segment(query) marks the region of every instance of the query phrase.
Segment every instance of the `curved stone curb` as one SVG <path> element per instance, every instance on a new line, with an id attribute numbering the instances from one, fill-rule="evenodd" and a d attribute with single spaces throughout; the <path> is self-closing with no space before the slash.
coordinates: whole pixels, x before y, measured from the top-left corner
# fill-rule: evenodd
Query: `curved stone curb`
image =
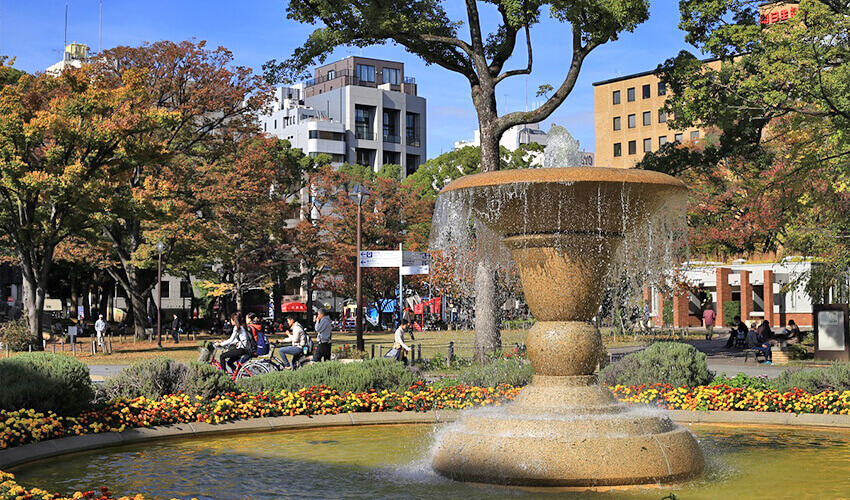
<path id="1" fill-rule="evenodd" d="M 195 422 L 147 428 L 136 428 L 123 431 L 73 436 L 43 441 L 0 451 L 0 470 L 38 460 L 76 452 L 170 438 L 187 438 L 195 436 L 241 432 L 258 432 L 299 428 L 389 424 L 444 423 L 456 420 L 460 411 L 433 410 L 426 412 L 409 412 L 351 413 L 331 415 L 268 417 L 213 424 Z M 758 412 L 712 411 L 666 410 L 667 414 L 678 423 L 703 423 L 788 426 L 799 427 L 824 427 L 850 429 L 850 415 L 799 414 Z"/>
<path id="2" fill-rule="evenodd" d="M 665 410 L 668 415 L 679 424 L 690 423 L 705 423 L 788 426 L 797 427 L 825 427 L 850 429 L 850 415 L 824 414 L 817 414 L 807 413 L 799 414 L 779 412 L 712 411 Z"/>

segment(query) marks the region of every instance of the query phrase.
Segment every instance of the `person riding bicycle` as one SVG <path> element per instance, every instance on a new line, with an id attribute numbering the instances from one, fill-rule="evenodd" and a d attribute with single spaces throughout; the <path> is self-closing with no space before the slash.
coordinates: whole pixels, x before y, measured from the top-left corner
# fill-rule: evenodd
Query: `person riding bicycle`
<path id="1" fill-rule="evenodd" d="M 220 364 L 223 368 L 227 367 L 232 372 L 236 370 L 236 362 L 246 355 L 250 356 L 254 354 L 254 343 L 245 327 L 241 325 L 239 313 L 233 313 L 230 318 L 230 322 L 233 328 L 230 338 L 224 341 L 218 341 L 214 343 L 214 347 L 228 347 L 230 348 L 219 356 Z"/>
<path id="2" fill-rule="evenodd" d="M 290 334 L 283 342 L 291 342 L 290 346 L 283 347 L 278 350 L 286 369 L 291 369 L 297 362 L 304 353 L 304 347 L 308 346 L 309 338 L 303 327 L 298 322 L 293 315 L 288 315 L 286 320 Z M 292 355 L 291 363 L 287 358 L 287 354 Z"/>
<path id="3" fill-rule="evenodd" d="M 269 343 L 264 330 L 262 320 L 259 316 L 253 313 L 249 313 L 246 318 L 248 332 L 253 337 L 255 349 L 254 355 L 261 356 L 268 354 L 270 348 Z"/>

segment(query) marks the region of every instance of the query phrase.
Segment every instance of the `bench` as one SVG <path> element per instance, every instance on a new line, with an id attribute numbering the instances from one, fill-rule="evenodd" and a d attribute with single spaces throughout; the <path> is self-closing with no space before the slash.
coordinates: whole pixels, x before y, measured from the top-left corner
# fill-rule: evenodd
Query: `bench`
<path id="1" fill-rule="evenodd" d="M 766 362 L 765 353 L 759 350 L 755 349 L 746 349 L 743 351 L 745 354 L 745 363 L 747 362 L 751 354 L 752 355 L 753 355 L 755 361 L 758 362 L 758 357 L 761 356 Z"/>

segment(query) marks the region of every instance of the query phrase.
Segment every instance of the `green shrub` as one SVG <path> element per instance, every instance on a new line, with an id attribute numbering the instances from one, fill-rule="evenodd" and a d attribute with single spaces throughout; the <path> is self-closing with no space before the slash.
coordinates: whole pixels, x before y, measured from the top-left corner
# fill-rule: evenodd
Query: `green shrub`
<path id="1" fill-rule="evenodd" d="M 730 387 L 743 388 L 747 388 L 757 390 L 764 390 L 775 389 L 774 383 L 765 376 L 757 376 L 755 377 L 749 376 L 743 373 L 739 373 L 732 378 L 729 378 L 724 374 L 717 376 L 708 384 L 712 386 L 721 385 L 726 385 Z"/>
<path id="2" fill-rule="evenodd" d="M 96 391 L 96 400 L 107 400 L 119 397 L 130 399 L 141 397 L 152 399 L 159 399 L 166 395 L 181 392 L 191 396 L 200 396 L 205 399 L 210 399 L 216 396 L 237 390 L 236 385 L 227 374 L 206 363 L 191 362 L 187 365 L 167 358 L 156 358 L 135 363 L 125 368 L 115 376 L 107 379 Z"/>
<path id="3" fill-rule="evenodd" d="M 727 301 L 723 303 L 723 324 L 729 327 L 735 327 L 736 325 L 734 317 L 740 315 L 740 301 Z"/>
<path id="4" fill-rule="evenodd" d="M 530 384 L 534 371 L 532 365 L 526 360 L 519 358 L 499 359 L 484 365 L 474 365 L 460 369 L 457 373 L 440 381 L 439 386 L 448 386 L 462 384 L 485 387 L 494 387 L 500 384 L 509 384 L 515 386 L 524 386 Z"/>
<path id="5" fill-rule="evenodd" d="M 208 363 L 190 362 L 187 368 L 179 382 L 178 389 L 185 394 L 192 396 L 200 396 L 207 400 L 220 395 L 230 392 L 235 392 L 238 388 L 229 375 L 218 369 Z"/>
<path id="6" fill-rule="evenodd" d="M 76 415 L 90 404 L 93 394 L 89 370 L 86 365 L 72 358 L 44 353 L 24 353 L 0 361 L 0 410 L 32 409 L 42 412 L 53 411 L 61 415 Z"/>
<path id="7" fill-rule="evenodd" d="M 651 345 L 644 350 L 626 356 L 620 360 L 604 368 L 600 373 L 600 380 L 607 385 L 619 384 L 628 386 L 659 383 L 672 385 L 677 387 L 684 386 L 692 387 L 707 384 L 712 380 L 713 374 L 708 370 L 705 354 L 688 344 L 676 342 L 658 342 Z"/>
<path id="8" fill-rule="evenodd" d="M 342 392 L 362 392 L 370 389 L 396 391 L 403 391 L 419 380 L 418 376 L 405 368 L 403 364 L 394 360 L 381 358 L 351 363 L 327 362 L 311 364 L 297 370 L 286 370 L 243 379 L 238 382 L 239 388 L 248 392 L 273 391 L 294 391 L 315 386 L 324 385 Z"/>
<path id="9" fill-rule="evenodd" d="M 814 369 L 810 371 L 794 370 L 789 370 L 784 372 L 773 381 L 777 389 L 784 392 L 796 388 L 813 393 L 818 393 L 827 390 L 846 391 L 850 390 L 850 363 L 838 362 L 826 368 Z"/>
<path id="10" fill-rule="evenodd" d="M 107 400 L 118 397 L 130 399 L 141 397 L 152 399 L 159 399 L 166 395 L 177 393 L 180 389 L 180 383 L 184 378 L 188 369 L 186 365 L 167 358 L 156 358 L 138 362 L 125 368 L 115 376 L 108 378 L 98 388 L 97 392 L 98 400 Z"/>
<path id="11" fill-rule="evenodd" d="M 24 319 L 4 323 L 0 328 L 0 342 L 4 345 L 8 345 L 10 350 L 17 352 L 21 352 L 28 351 L 30 345 L 34 345 L 35 341 L 35 337 L 31 333 Z"/>

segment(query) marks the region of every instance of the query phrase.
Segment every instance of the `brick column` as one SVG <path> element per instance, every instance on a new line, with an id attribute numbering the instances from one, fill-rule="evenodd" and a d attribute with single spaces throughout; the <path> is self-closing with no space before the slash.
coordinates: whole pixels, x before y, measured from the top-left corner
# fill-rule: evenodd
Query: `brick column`
<path id="1" fill-rule="evenodd" d="M 754 310 L 753 299 L 753 287 L 750 282 L 750 271 L 741 270 L 740 273 L 740 298 L 741 296 L 740 305 L 741 319 L 749 325 L 750 317 L 750 313 Z"/>
<path id="2" fill-rule="evenodd" d="M 777 319 L 774 315 L 774 296 L 773 292 L 775 276 L 773 270 L 765 270 L 763 275 L 764 291 L 763 295 L 764 301 L 765 319 L 770 323 L 771 327 L 777 326 Z"/>
<path id="3" fill-rule="evenodd" d="M 724 323 L 724 303 L 731 301 L 732 295 L 731 287 L 729 284 L 729 277 L 731 273 L 731 269 L 727 268 L 719 267 L 716 270 L 716 291 L 715 295 L 716 307 L 716 326 L 731 326 Z"/>
<path id="4" fill-rule="evenodd" d="M 675 290 L 673 297 L 673 327 L 689 327 L 689 299 L 690 294 L 688 288 L 682 285 Z"/>

